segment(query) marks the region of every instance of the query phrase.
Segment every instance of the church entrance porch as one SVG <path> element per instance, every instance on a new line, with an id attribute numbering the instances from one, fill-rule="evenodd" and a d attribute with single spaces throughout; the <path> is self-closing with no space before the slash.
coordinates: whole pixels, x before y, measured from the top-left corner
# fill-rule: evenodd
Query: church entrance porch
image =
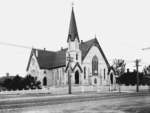
<path id="1" fill-rule="evenodd" d="M 79 72 L 77 70 L 75 73 L 75 84 L 79 84 Z"/>

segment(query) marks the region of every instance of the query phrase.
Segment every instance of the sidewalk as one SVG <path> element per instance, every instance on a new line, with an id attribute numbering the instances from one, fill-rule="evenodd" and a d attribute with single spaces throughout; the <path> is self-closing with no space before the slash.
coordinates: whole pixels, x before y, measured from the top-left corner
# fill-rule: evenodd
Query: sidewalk
<path id="1" fill-rule="evenodd" d="M 15 95 L 15 97 L 10 98 L 12 97 L 6 98 L 6 97 L 4 98 L 0 98 L 0 102 L 13 101 L 28 100 L 33 100 L 44 99 L 48 99 L 61 98 L 74 97 L 78 97 L 78 96 L 80 97 L 85 96 L 83 97 L 88 96 L 86 97 L 90 96 L 94 95 L 92 96 L 97 95 L 102 96 L 106 95 L 108 96 L 113 94 L 116 95 L 114 94 L 119 94 L 119 92 L 117 91 L 111 91 L 109 92 L 102 92 L 98 93 L 94 92 L 80 93 L 66 94 L 62 94 L 58 95 L 58 94 L 56 95 L 52 94 L 47 94 L 49 95 L 45 94 L 36 95 L 38 94 L 34 95 Z M 120 92 L 123 94 L 124 93 L 136 93 L 132 91 L 127 92 L 125 91 Z M 9 96 L 8 94 L 7 96 Z M 1 94 L 0 96 L 1 97 Z"/>

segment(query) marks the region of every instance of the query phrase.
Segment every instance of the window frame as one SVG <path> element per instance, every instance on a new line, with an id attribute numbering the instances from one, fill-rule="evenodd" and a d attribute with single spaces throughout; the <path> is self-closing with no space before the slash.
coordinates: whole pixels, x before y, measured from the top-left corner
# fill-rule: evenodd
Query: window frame
<path id="1" fill-rule="evenodd" d="M 92 75 L 98 75 L 98 57 L 95 55 L 92 60 Z"/>

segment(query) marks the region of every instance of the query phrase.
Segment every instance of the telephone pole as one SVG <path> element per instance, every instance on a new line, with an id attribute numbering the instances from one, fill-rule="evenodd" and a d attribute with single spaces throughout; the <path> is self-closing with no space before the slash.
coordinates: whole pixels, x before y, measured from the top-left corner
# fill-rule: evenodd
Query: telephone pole
<path id="1" fill-rule="evenodd" d="M 69 62 L 69 66 L 68 75 L 68 93 L 71 94 L 72 94 L 71 89 L 71 62 L 73 62 L 73 58 L 69 56 L 68 58 L 67 56 L 67 61 Z"/>
<path id="2" fill-rule="evenodd" d="M 142 59 L 136 59 L 135 63 L 136 63 L 137 76 L 136 77 L 136 91 L 139 92 L 139 76 L 138 67 L 140 66 L 139 63 L 141 60 Z"/>

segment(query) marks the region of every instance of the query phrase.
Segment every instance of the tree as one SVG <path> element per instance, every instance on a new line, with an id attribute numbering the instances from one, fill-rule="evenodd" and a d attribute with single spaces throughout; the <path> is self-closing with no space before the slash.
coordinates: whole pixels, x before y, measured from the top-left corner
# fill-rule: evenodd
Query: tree
<path id="1" fill-rule="evenodd" d="M 144 75 L 146 76 L 150 76 L 150 64 L 149 66 L 145 66 L 143 69 Z"/>
<path id="2" fill-rule="evenodd" d="M 12 89 L 14 90 L 19 89 L 19 90 L 23 89 L 22 84 L 21 82 L 23 78 L 22 78 L 18 75 L 16 75 L 12 81 L 11 84 Z"/>
<path id="3" fill-rule="evenodd" d="M 113 67 L 115 71 L 116 75 L 118 75 L 119 78 L 125 71 L 125 69 L 126 63 L 123 61 L 125 60 L 119 59 L 115 59 L 113 62 Z"/>
<path id="4" fill-rule="evenodd" d="M 6 89 L 11 89 L 11 87 L 12 79 L 8 78 L 6 79 L 5 79 L 2 85 L 2 86 L 8 88 Z"/>
<path id="5" fill-rule="evenodd" d="M 116 78 L 118 85 L 119 83 L 119 92 L 121 92 L 120 86 L 121 82 L 121 80 L 119 78 L 125 71 L 126 62 L 125 64 L 124 60 L 120 59 L 115 59 L 113 62 L 113 67 L 115 71 L 116 75 L 118 75 L 117 80 Z"/>
<path id="6" fill-rule="evenodd" d="M 24 80 L 26 88 L 29 87 L 27 88 L 35 89 L 36 88 L 40 88 L 41 82 L 39 81 L 37 81 L 37 77 L 34 77 L 29 74 L 25 77 L 25 79 Z"/>
<path id="7" fill-rule="evenodd" d="M 9 90 L 14 89 L 12 90 L 16 90 L 19 89 L 17 90 L 27 89 L 32 88 L 30 89 L 41 88 L 40 86 L 41 82 L 36 80 L 38 79 L 35 77 L 30 76 L 32 75 L 27 75 L 25 78 L 21 77 L 18 75 L 17 75 L 12 79 L 9 78 L 5 79 L 5 80 L 3 84 L 1 85 L 7 88 Z"/>

